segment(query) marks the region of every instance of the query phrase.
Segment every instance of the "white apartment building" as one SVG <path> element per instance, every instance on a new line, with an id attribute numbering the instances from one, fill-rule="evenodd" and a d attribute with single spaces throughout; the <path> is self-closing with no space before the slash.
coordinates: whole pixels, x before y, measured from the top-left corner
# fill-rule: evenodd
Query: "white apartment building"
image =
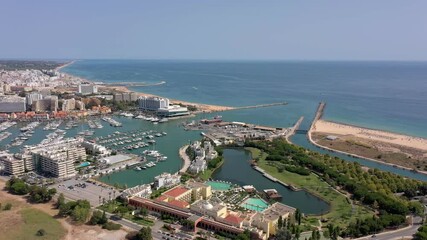
<path id="1" fill-rule="evenodd" d="M 98 93 L 98 89 L 97 85 L 91 84 L 81 84 L 79 85 L 78 86 L 78 93 L 84 95 L 94 94 Z"/>
<path id="2" fill-rule="evenodd" d="M 3 96 L 0 96 L 0 112 L 6 113 L 21 112 L 25 112 L 26 110 L 26 98 L 20 97 L 16 95 L 7 95 Z"/>
<path id="3" fill-rule="evenodd" d="M 20 175 L 24 173 L 25 172 L 24 165 L 24 160 L 16 158 L 13 155 L 9 153 L 3 153 L 5 152 L 1 153 L 0 154 L 0 165 L 2 166 L 1 171 L 11 175 Z"/>
<path id="4" fill-rule="evenodd" d="M 55 143 L 45 144 L 46 145 L 41 144 L 33 147 L 27 148 L 31 153 L 36 170 L 44 173 L 48 173 L 57 178 L 67 178 L 75 176 L 77 172 L 76 171 L 74 166 L 74 162 L 78 160 L 86 160 L 86 153 L 85 148 L 80 146 L 82 141 L 75 139 L 69 138 Z"/>
<path id="5" fill-rule="evenodd" d="M 178 174 L 173 174 L 173 175 L 169 173 L 162 173 L 154 178 L 154 185 L 155 189 L 158 189 L 162 187 L 170 187 L 179 184 L 181 180 L 181 176 Z"/>
<path id="6" fill-rule="evenodd" d="M 169 106 L 169 99 L 165 98 L 153 97 L 148 97 L 144 96 L 138 98 L 139 108 L 143 110 L 156 111 L 163 108 L 163 109 L 167 109 Z"/>

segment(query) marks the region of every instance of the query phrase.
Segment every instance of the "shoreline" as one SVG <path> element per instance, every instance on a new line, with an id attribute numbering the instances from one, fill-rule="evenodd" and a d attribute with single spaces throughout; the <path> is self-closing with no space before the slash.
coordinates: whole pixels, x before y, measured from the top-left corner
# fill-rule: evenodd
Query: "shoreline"
<path id="1" fill-rule="evenodd" d="M 189 146 L 190 145 L 183 145 L 179 150 L 179 155 L 183 162 L 183 166 L 181 168 L 177 173 L 186 173 L 191 163 L 191 162 L 189 158 L 186 153 L 186 151 Z"/>
<path id="2" fill-rule="evenodd" d="M 321 145 L 317 143 L 312 139 L 311 132 L 314 130 L 309 130 L 307 134 L 307 137 L 310 143 L 320 148 L 325 150 L 342 154 L 344 154 L 351 157 L 358 158 L 366 160 L 385 165 L 392 166 L 390 167 L 406 170 L 413 172 L 414 170 L 410 168 L 395 164 L 393 164 L 385 162 L 370 158 L 361 156 L 356 154 L 346 152 L 334 149 Z M 416 170 L 415 169 L 416 173 L 427 175 L 427 171 Z"/>
<path id="3" fill-rule="evenodd" d="M 320 119 L 317 121 L 320 121 L 341 125 L 348 127 L 357 128 L 371 131 L 375 131 L 384 133 L 389 134 L 402 136 L 407 137 L 413 137 L 411 138 L 426 140 L 427 142 L 427 137 L 424 137 L 412 135 L 400 132 L 397 132 L 389 130 L 378 129 L 370 127 L 359 126 L 355 124 L 347 123 L 345 123 L 333 120 Z M 314 123 L 313 126 L 315 125 Z"/>
<path id="4" fill-rule="evenodd" d="M 172 104 L 181 105 L 191 106 L 195 106 L 198 110 L 193 112 L 194 114 L 203 113 L 208 113 L 226 111 L 238 109 L 239 108 L 229 106 L 211 105 L 212 104 L 197 103 L 180 100 L 174 99 L 169 99 Z M 141 92 L 132 91 L 126 86 L 116 86 L 108 84 L 98 84 L 99 88 L 103 88 L 109 90 L 125 93 L 130 92 L 136 92 L 139 96 L 158 97 L 166 98 L 165 97 L 153 94 Z M 80 79 L 90 83 L 94 83 L 94 81 L 81 77 L 75 76 L 71 74 L 64 72 L 60 71 L 60 70 L 73 64 L 78 60 L 74 60 L 56 68 L 55 70 L 59 71 L 67 76 Z M 150 84 L 146 86 L 151 86 Z"/>

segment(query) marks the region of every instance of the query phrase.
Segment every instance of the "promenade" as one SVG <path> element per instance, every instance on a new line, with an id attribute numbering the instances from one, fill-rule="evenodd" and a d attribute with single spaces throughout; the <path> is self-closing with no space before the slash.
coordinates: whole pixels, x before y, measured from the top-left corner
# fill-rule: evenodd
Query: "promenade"
<path id="1" fill-rule="evenodd" d="M 184 163 L 182 167 L 179 171 L 179 173 L 185 173 L 189 167 L 191 163 L 191 161 L 189 157 L 187 156 L 186 151 L 189 146 L 190 145 L 185 145 L 179 149 L 179 155 L 183 162 Z"/>

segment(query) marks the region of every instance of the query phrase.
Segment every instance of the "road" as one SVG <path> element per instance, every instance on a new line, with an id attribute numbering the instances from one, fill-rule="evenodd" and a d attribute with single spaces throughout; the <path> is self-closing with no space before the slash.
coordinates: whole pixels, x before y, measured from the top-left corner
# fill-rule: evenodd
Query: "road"
<path id="1" fill-rule="evenodd" d="M 369 239 L 374 240 L 394 240 L 401 239 L 404 237 L 412 237 L 412 235 L 416 233 L 418 228 L 421 226 L 421 220 L 423 220 L 419 217 L 414 217 L 414 224 L 404 228 L 393 231 L 385 232 L 377 234 L 376 234 L 374 238 L 373 235 L 368 236 L 356 239 L 359 240 L 365 240 Z"/>

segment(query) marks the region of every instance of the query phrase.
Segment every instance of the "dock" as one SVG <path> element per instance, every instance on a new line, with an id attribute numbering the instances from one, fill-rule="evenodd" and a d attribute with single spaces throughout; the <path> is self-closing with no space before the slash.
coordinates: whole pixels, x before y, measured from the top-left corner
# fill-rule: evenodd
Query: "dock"
<path id="1" fill-rule="evenodd" d="M 290 128 L 289 127 L 289 131 L 286 133 L 285 138 L 288 142 L 290 142 L 289 139 L 292 136 L 296 133 L 297 133 L 301 124 L 304 119 L 304 116 L 301 116 L 295 124 Z"/>
<path id="2" fill-rule="evenodd" d="M 230 110 L 237 110 L 245 109 L 260 108 L 269 107 L 285 105 L 289 104 L 286 102 L 278 102 L 278 103 L 262 104 L 255 105 L 249 106 L 235 107 L 232 109 Z"/>
<path id="3" fill-rule="evenodd" d="M 326 104 L 325 102 L 320 102 L 317 109 L 316 114 L 311 124 L 309 129 L 308 130 L 309 132 L 315 128 L 315 124 L 318 120 L 322 118 Z"/>

